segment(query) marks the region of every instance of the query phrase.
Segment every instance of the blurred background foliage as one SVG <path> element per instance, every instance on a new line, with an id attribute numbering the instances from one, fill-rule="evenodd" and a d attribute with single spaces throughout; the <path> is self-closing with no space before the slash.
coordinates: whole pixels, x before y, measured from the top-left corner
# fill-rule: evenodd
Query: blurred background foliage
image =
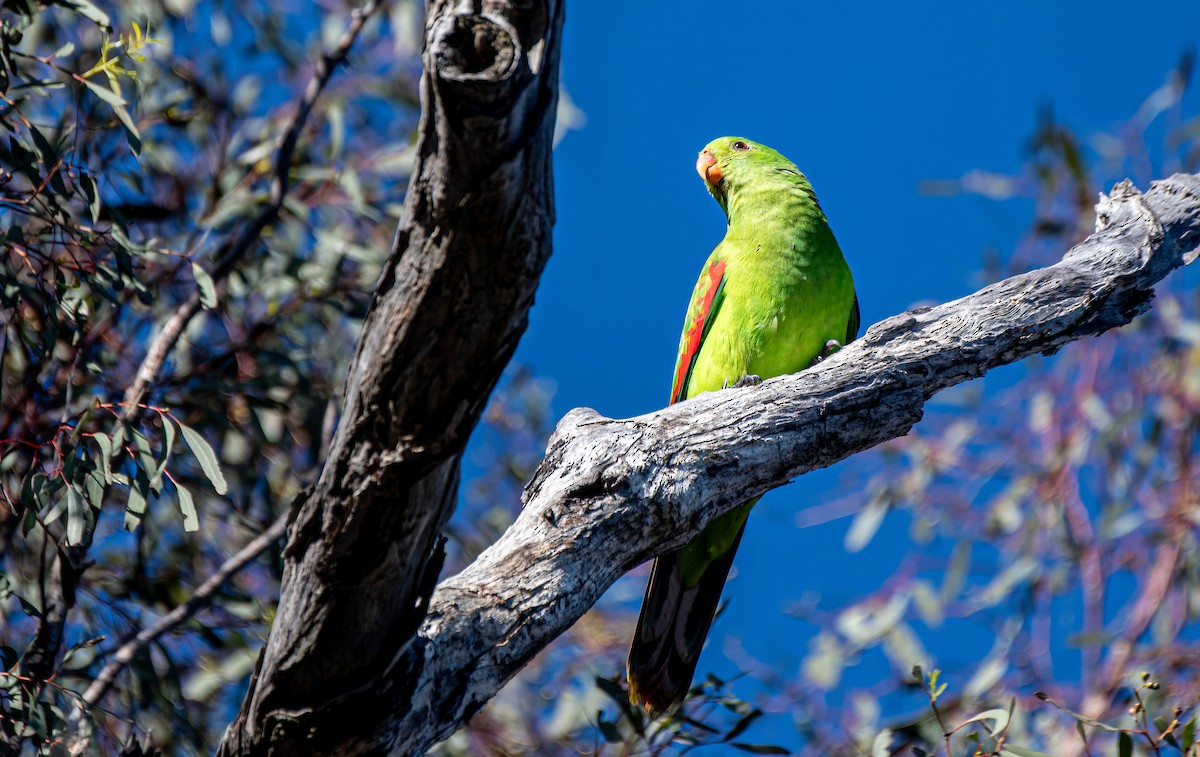
<path id="1" fill-rule="evenodd" d="M 390 246 L 412 160 L 422 17 L 416 2 L 398 0 L 373 8 L 344 59 L 337 55 L 352 15 L 347 3 L 120 0 L 100 8 L 82 0 L 0 5 L 0 282 L 0 618 L 0 752 L 54 752 L 90 729 L 90 751 L 111 755 L 132 736 L 172 754 L 210 753 L 236 708 L 277 601 L 280 543 L 269 538 L 293 497 L 317 474 L 334 424 L 344 372 L 382 260 Z M 1200 563 L 1196 547 L 1196 421 L 1200 390 L 1197 290 L 1183 270 L 1161 287 L 1153 310 L 1130 327 L 1004 371 L 940 397 L 912 434 L 844 464 L 845 496 L 797 515 L 800 525 L 848 516 L 847 552 L 868 550 L 886 522 L 904 524 L 910 556 L 869 595 L 832 601 L 805 596 L 792 605 L 800 663 L 789 668 L 726 648 L 745 673 L 738 680 L 703 679 L 680 714 L 652 723 L 626 704 L 621 674 L 642 578 L 624 579 L 598 606 L 543 653 L 464 729 L 438 748 L 441 754 L 674 754 L 701 747 L 764 754 L 788 752 L 755 736 L 765 721 L 786 724 L 805 754 L 1144 754 L 1194 750 Z M 1078 135 L 1046 111 L 1020 175 L 975 174 L 927 184 L 927 192 L 1032 198 L 1036 212 L 1016 249 L 983 252 L 981 282 L 1050 262 L 1092 229 L 1095 192 L 1128 175 L 1140 186 L 1173 171 L 1200 169 L 1200 119 L 1180 108 L 1193 60 L 1187 56 L 1127 124 L 1108 135 Z M 451 523 L 447 571 L 456 571 L 504 532 L 555 421 L 552 382 L 514 365 L 496 392 L 470 449 L 459 510 Z M 154 376 L 137 378 L 173 318 L 183 327 Z M 332 50 L 338 69 L 300 120 L 304 94 Z M 195 593 L 239 551 L 248 563 L 195 604 Z M 564 97 L 561 124 L 578 126 L 583 117 Z M 983 651 L 964 660 L 962 638 Z"/>
<path id="2" fill-rule="evenodd" d="M 271 193 L 281 144 L 322 55 L 335 50 L 351 19 L 350 4 L 121 1 L 99 8 L 83 0 L 53 3 L 7 2 L 3 4 L 0 161 L 2 186 L 0 474 L 6 504 L 0 510 L 4 677 L 0 685 L 0 725 L 10 748 L 22 739 L 45 750 L 62 738 L 76 702 L 121 644 L 181 604 L 235 552 L 274 523 L 320 468 L 359 325 L 400 214 L 416 124 L 421 12 L 415 2 L 393 2 L 373 13 L 299 129 L 287 170 L 287 191 L 275 213 Z M 96 752 L 110 754 L 130 735 L 150 733 L 166 754 L 209 753 L 230 717 L 273 612 L 279 576 L 278 544 L 213 595 L 211 607 L 139 650 L 95 710 Z M 184 319 L 180 339 L 144 392 L 129 395 L 151 343 L 193 298 L 203 310 Z M 65 602 L 72 606 L 60 640 L 53 639 L 56 544 L 64 556 Z M 76 587 L 71 562 L 91 565 Z"/>

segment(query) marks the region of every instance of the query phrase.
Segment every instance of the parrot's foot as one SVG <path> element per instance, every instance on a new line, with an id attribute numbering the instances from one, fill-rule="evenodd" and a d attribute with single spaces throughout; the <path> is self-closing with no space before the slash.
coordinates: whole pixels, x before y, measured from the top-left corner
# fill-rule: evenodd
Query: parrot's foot
<path id="1" fill-rule="evenodd" d="M 815 366 L 840 350 L 843 345 L 836 340 L 830 340 L 825 343 L 820 354 L 814 358 L 809 367 Z"/>
<path id="2" fill-rule="evenodd" d="M 722 388 L 742 388 L 760 385 L 763 380 L 760 376 L 754 375 L 746 375 L 731 385 L 728 380 L 725 381 Z"/>

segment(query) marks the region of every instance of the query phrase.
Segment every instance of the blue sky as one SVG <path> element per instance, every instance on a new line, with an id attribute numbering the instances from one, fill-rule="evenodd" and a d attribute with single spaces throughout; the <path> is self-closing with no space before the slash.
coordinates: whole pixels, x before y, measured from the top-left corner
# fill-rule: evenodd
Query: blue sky
<path id="1" fill-rule="evenodd" d="M 564 48 L 564 84 L 588 120 L 564 139 L 555 156 L 558 219 L 554 248 L 518 358 L 558 382 L 557 409 L 589 405 L 608 415 L 625 416 L 657 409 L 666 398 L 684 308 L 700 266 L 723 232 L 724 219 L 693 170 L 695 154 L 710 138 L 733 133 L 767 143 L 793 159 L 813 182 L 855 273 L 866 325 L 925 300 L 944 300 L 972 290 L 985 247 L 1008 249 L 1029 218 L 1028 203 L 921 196 L 917 185 L 925 179 L 956 178 L 973 169 L 1015 173 L 1041 105 L 1052 103 L 1058 116 L 1086 136 L 1126 120 L 1162 81 L 1186 45 L 1200 42 L 1200 4 L 1178 0 L 1131 18 L 1121 2 L 1015 3 L 936 3 L 900 4 L 690 3 L 684 13 L 656 3 L 570 3 Z"/>
<path id="2" fill-rule="evenodd" d="M 574 2 L 568 9 L 563 58 L 563 84 L 587 117 L 584 127 L 567 135 L 555 154 L 557 208 L 556 245 L 516 359 L 556 382 L 555 414 L 586 405 L 614 418 L 649 412 L 665 404 L 684 309 L 700 266 L 723 233 L 724 217 L 693 171 L 695 154 L 711 138 L 732 133 L 769 144 L 793 159 L 811 179 L 854 271 L 865 326 L 922 302 L 947 300 L 974 291 L 985 248 L 1009 251 L 1030 217 L 1031 202 L 921 196 L 917 186 L 925 179 L 954 179 L 976 169 L 1015 174 L 1041 107 L 1052 103 L 1056 116 L 1085 137 L 1127 120 L 1172 69 L 1185 47 L 1200 41 L 1200 5 L 1193 0 L 1162 1 L 1132 14 L 1128 3 L 1103 2 L 913 3 L 719 3 Z M 840 549 L 849 519 L 802 530 L 791 525 L 794 511 L 828 496 L 840 476 L 836 470 L 810 476 L 766 497 L 752 516 L 726 596 L 734 603 L 718 624 L 700 669 L 732 669 L 722 656 L 720 636 L 733 633 L 757 653 L 793 664 L 804 651 L 792 641 L 797 625 L 779 613 L 782 603 L 812 589 L 834 601 L 874 590 L 906 548 L 874 542 L 862 553 L 847 555 Z M 978 658 L 989 645 L 958 651 Z"/>

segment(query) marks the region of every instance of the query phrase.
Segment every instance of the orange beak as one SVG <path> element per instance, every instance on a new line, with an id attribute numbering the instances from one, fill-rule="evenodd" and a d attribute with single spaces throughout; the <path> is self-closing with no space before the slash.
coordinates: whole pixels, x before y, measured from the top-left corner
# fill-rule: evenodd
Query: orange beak
<path id="1" fill-rule="evenodd" d="M 723 177 L 722 171 L 714 155 L 707 149 L 700 152 L 696 164 L 696 169 L 700 176 L 708 183 L 713 186 L 719 185 Z"/>

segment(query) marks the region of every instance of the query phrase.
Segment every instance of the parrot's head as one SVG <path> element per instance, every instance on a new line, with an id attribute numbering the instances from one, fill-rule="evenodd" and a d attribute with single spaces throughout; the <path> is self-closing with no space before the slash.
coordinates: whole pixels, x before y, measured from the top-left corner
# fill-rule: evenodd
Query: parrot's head
<path id="1" fill-rule="evenodd" d="M 700 151 L 695 167 L 711 193 L 724 208 L 729 197 L 741 187 L 760 180 L 771 172 L 784 172 L 802 176 L 794 164 L 775 150 L 759 143 L 740 137 L 722 137 L 712 141 Z"/>

